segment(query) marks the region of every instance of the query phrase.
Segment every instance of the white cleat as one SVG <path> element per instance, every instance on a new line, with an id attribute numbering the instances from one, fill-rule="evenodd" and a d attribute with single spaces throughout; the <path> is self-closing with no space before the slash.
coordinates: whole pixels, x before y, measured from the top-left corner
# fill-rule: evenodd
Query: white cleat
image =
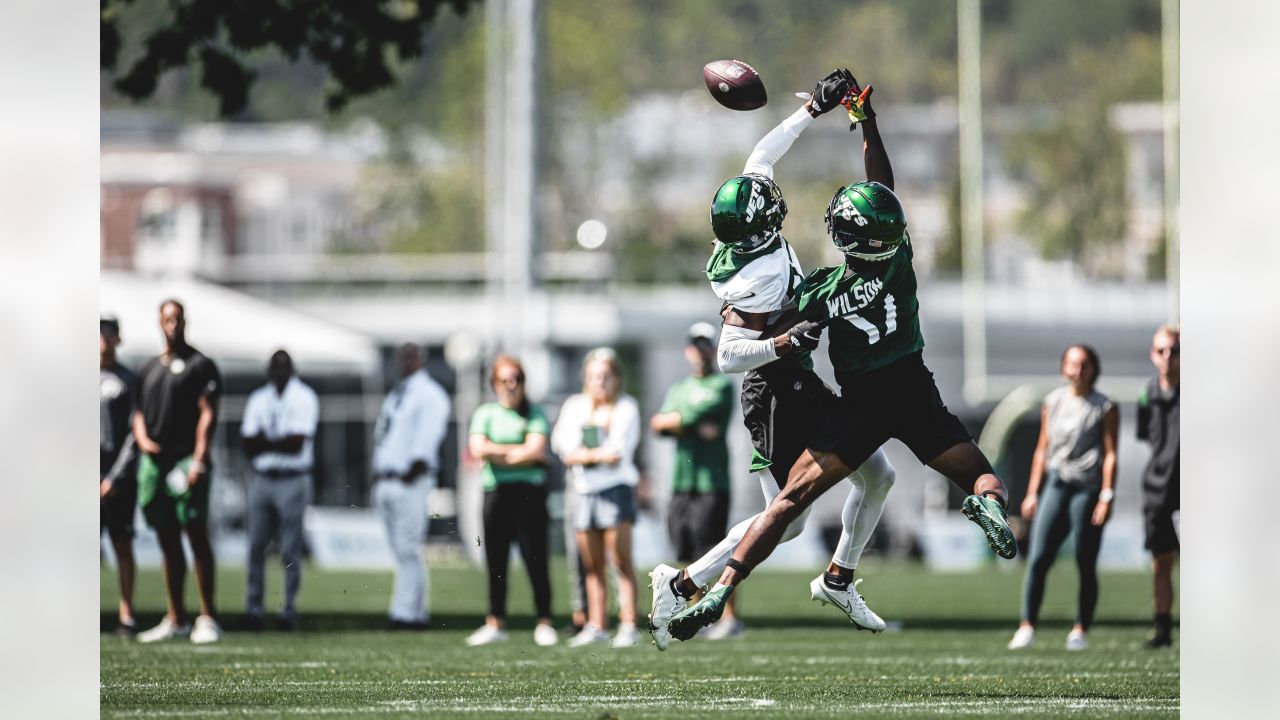
<path id="1" fill-rule="evenodd" d="M 157 626 L 137 634 L 137 640 L 141 643 L 150 643 L 189 636 L 191 632 L 191 625 L 177 625 L 166 615 Z"/>
<path id="2" fill-rule="evenodd" d="M 193 644 L 207 644 L 217 642 L 221 640 L 221 630 L 217 622 L 213 617 L 206 615 L 200 615 L 195 621 L 190 633 L 190 639 Z"/>
<path id="3" fill-rule="evenodd" d="M 548 647 L 556 645 L 558 641 L 558 636 L 555 630 L 550 624 L 543 623 L 536 626 L 534 632 L 534 640 L 537 645 L 543 647 Z"/>
<path id="4" fill-rule="evenodd" d="M 467 646 L 474 647 L 503 642 L 508 641 L 508 635 L 505 630 L 489 624 L 485 624 L 467 637 L 465 642 Z"/>
<path id="5" fill-rule="evenodd" d="M 572 648 L 577 648 L 599 643 L 608 643 L 610 639 L 608 634 L 604 630 L 588 624 L 577 634 L 567 641 L 567 645 Z"/>
<path id="6" fill-rule="evenodd" d="M 618 648 L 633 647 L 639 644 L 640 633 L 634 624 L 620 624 L 610 644 L 614 648 Z"/>
<path id="7" fill-rule="evenodd" d="M 1068 651 L 1082 651 L 1087 649 L 1088 643 L 1086 633 L 1082 631 L 1073 630 L 1068 635 L 1066 639 L 1065 648 Z"/>
<path id="8" fill-rule="evenodd" d="M 810 583 L 811 599 L 822 604 L 831 604 L 841 609 L 858 629 L 870 630 L 874 633 L 882 632 L 887 624 L 866 605 L 865 601 L 856 589 L 863 579 L 858 579 L 845 590 L 838 590 L 827 586 L 823 580 L 824 576 L 820 575 Z"/>
<path id="9" fill-rule="evenodd" d="M 1025 649 L 1031 646 L 1034 642 L 1035 631 L 1033 626 L 1020 626 L 1013 637 L 1008 643 L 1007 648 L 1011 650 Z"/>
<path id="10" fill-rule="evenodd" d="M 672 581 L 680 575 L 680 570 L 661 563 L 649 575 L 651 579 L 652 597 L 651 611 L 648 617 L 648 630 L 658 650 L 665 651 L 669 644 L 671 636 L 667 626 L 672 617 L 686 608 L 687 600 L 674 593 L 671 588 Z"/>

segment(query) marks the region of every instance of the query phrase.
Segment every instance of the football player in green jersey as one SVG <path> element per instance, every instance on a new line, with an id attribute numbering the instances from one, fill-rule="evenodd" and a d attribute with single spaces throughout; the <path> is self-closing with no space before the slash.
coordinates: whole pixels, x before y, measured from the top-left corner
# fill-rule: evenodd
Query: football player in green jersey
<path id="1" fill-rule="evenodd" d="M 944 406 L 931 373 L 921 359 L 924 342 L 919 328 L 917 286 L 905 213 L 892 189 L 893 179 L 869 102 L 870 86 L 864 91 L 855 85 L 850 89 L 849 116 L 864 127 L 864 159 L 870 180 L 839 187 L 826 210 L 827 231 L 846 259 L 842 265 L 820 268 L 809 274 L 801 287 L 799 309 L 803 320 L 789 331 L 789 340 L 811 350 L 823 328 L 829 332 L 829 353 L 842 394 L 840 411 L 830 414 L 822 428 L 790 470 L 785 486 L 747 531 L 717 583 L 699 602 L 672 617 L 668 625 L 671 636 L 684 640 L 718 619 L 735 586 L 772 553 L 785 529 L 821 495 L 857 467 L 890 438 L 902 440 L 921 462 L 948 477 L 968 494 L 961 511 L 981 527 L 991 548 L 1004 559 L 1016 556 L 1016 543 L 1006 520 L 1007 490 L 959 420 Z"/>
<path id="2" fill-rule="evenodd" d="M 711 205 L 711 226 L 717 240 L 706 270 L 713 289 L 722 302 L 722 325 L 716 358 L 723 373 L 745 372 L 741 395 L 743 415 L 754 449 L 752 464 L 767 504 L 786 483 L 788 471 L 821 429 L 828 414 L 840 411 L 837 397 L 814 371 L 810 353 L 817 342 L 793 340 L 788 333 L 816 332 L 816 323 L 798 324 L 799 293 L 804 276 L 796 254 L 780 231 L 788 208 L 773 177 L 775 165 L 814 118 L 838 108 L 854 81 L 847 69 L 837 69 L 818 82 L 810 99 L 756 144 L 740 176 L 729 179 L 717 190 Z M 884 452 L 873 452 L 849 477 L 850 489 L 841 513 L 842 534 L 826 571 L 810 582 L 811 599 L 838 608 L 858 627 L 879 633 L 886 623 L 868 607 L 853 578 L 860 558 L 877 524 L 896 475 Z M 662 651 L 669 645 L 668 621 L 687 606 L 699 590 L 718 578 L 754 517 L 734 525 L 719 543 L 683 569 L 660 564 L 651 572 L 653 596 L 648 625 L 655 644 Z M 877 141 L 868 149 L 868 166 L 891 172 Z M 803 529 L 806 513 L 801 512 L 779 536 L 779 543 L 795 538 Z"/>

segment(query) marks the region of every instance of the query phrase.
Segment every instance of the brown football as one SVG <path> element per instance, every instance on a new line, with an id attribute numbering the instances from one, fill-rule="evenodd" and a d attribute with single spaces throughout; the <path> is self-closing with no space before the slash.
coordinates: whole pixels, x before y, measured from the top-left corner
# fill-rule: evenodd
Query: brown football
<path id="1" fill-rule="evenodd" d="M 756 109 L 764 106 L 767 102 L 767 93 L 763 82 L 758 72 L 747 63 L 737 60 L 718 60 L 706 64 L 703 69 L 704 80 L 713 97 L 722 105 L 730 109 L 743 111 Z"/>

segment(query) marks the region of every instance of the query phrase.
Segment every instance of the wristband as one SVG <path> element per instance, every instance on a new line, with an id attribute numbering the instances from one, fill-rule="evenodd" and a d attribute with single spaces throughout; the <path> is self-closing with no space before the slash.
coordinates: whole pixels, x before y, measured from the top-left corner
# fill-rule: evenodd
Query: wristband
<path id="1" fill-rule="evenodd" d="M 1113 500 L 1114 496 L 1114 492 L 1111 488 L 1106 488 L 1101 491 L 1099 495 L 1099 501 L 1109 503 Z"/>

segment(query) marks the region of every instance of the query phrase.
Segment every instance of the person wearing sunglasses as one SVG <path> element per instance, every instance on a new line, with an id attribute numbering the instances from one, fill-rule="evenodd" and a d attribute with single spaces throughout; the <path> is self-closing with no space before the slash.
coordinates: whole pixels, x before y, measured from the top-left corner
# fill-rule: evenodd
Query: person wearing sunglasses
<path id="1" fill-rule="evenodd" d="M 1144 647 L 1151 649 L 1169 647 L 1172 643 L 1173 566 L 1180 545 L 1173 517 L 1180 505 L 1179 420 L 1180 392 L 1180 332 L 1177 327 L 1166 325 L 1157 329 L 1153 338 L 1150 356 L 1158 374 L 1147 383 L 1138 401 L 1137 437 L 1151 446 L 1152 453 L 1143 474 L 1143 508 L 1146 536 L 1146 548 L 1153 554 L 1155 631 Z"/>

